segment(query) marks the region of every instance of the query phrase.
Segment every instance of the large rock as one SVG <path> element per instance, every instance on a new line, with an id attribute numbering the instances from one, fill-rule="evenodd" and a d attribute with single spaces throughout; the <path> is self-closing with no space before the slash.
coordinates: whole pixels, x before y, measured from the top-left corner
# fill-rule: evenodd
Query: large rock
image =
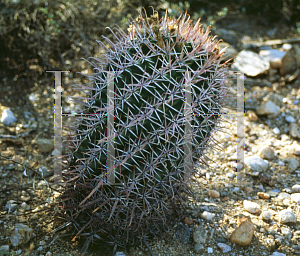
<path id="1" fill-rule="evenodd" d="M 266 73 L 269 70 L 270 66 L 269 61 L 264 59 L 256 53 L 251 51 L 243 50 L 236 57 L 232 66 L 232 68 L 233 68 L 237 69 L 245 73 L 246 75 L 251 76 L 255 76 Z"/>

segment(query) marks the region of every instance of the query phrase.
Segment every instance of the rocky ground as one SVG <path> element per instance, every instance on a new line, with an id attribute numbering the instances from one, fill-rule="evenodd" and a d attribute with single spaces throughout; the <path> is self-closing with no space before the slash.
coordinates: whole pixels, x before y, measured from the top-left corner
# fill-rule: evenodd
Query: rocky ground
<path id="1" fill-rule="evenodd" d="M 244 168 L 236 165 L 236 115 L 223 116 L 230 122 L 223 122 L 226 133 L 217 133 L 216 138 L 224 148 L 219 152 L 208 152 L 210 168 L 198 165 L 198 174 L 194 177 L 193 186 L 198 200 L 189 203 L 189 212 L 170 232 L 171 238 L 165 234 L 148 245 L 155 256 L 196 255 L 247 255 L 252 256 L 265 255 L 269 256 L 300 255 L 300 110 L 300 79 L 295 70 L 281 75 L 279 69 L 270 69 L 262 60 L 262 65 L 258 65 L 254 55 L 255 75 L 245 77 L 245 129 Z M 53 160 L 51 155 L 53 148 L 53 89 L 49 89 L 54 79 L 48 76 L 35 82 L 34 86 L 28 91 L 23 86 L 29 81 L 3 79 L 1 89 L 1 115 L 8 106 L 17 119 L 14 126 L 7 125 L 3 119 L 0 125 L 0 147 L 1 155 L 9 159 L 0 158 L 0 185 L 1 189 L 0 230 L 0 250 L 2 254 L 21 255 L 78 255 L 77 242 L 73 243 L 64 238 L 64 232 L 58 236 L 52 233 L 54 227 L 46 216 L 47 208 L 57 194 L 54 190 L 48 189 L 47 182 L 51 180 L 53 173 Z M 72 106 L 67 97 L 74 94 L 69 85 L 76 82 L 70 75 L 64 75 L 63 84 L 64 88 L 63 97 L 64 111 L 69 111 Z M 130 256 L 143 255 L 150 255 L 149 248 L 134 248 L 126 255 Z M 247 73 L 252 62 L 234 64 Z M 247 49 L 250 39 L 245 37 L 243 49 Z M 291 44 L 282 45 L 284 51 L 291 49 Z M 230 34 L 229 30 L 225 30 L 224 38 Z M 237 166 L 240 172 L 235 172 Z M 99 255 L 94 252 L 89 255 Z"/>

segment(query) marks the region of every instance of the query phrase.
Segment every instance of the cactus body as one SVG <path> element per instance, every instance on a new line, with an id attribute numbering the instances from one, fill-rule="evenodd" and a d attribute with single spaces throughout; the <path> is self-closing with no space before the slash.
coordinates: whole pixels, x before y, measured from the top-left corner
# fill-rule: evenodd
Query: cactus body
<path id="1" fill-rule="evenodd" d="M 227 89 L 224 82 L 226 77 L 226 68 L 220 64 L 221 54 L 213 37 L 209 37 L 209 27 L 205 32 L 198 21 L 194 26 L 186 15 L 176 20 L 164 16 L 160 20 L 156 12 L 150 17 L 140 16 L 128 29 L 128 34 L 119 29 L 116 35 L 116 44 L 106 39 L 111 46 L 111 50 L 100 42 L 105 53 L 102 59 L 93 59 L 94 75 L 90 76 L 91 84 L 84 87 L 90 90 L 88 99 L 81 103 L 83 112 L 90 115 L 78 117 L 69 163 L 69 170 L 63 174 L 66 181 L 65 190 L 61 197 L 62 201 L 61 206 L 64 210 L 63 216 L 76 228 L 75 237 L 86 237 L 88 242 L 96 240 L 109 245 L 117 245 L 132 244 L 146 239 L 148 235 L 155 235 L 168 227 L 182 216 L 184 194 L 193 195 L 187 183 L 189 177 L 195 170 L 191 168 L 189 173 L 185 173 L 184 151 L 186 115 L 185 109 L 185 88 L 187 72 L 190 72 L 192 103 L 192 113 L 187 116 L 191 121 L 191 146 L 193 163 L 200 160 L 218 123 Z M 119 185 L 106 184 L 107 164 L 107 144 L 109 140 L 107 133 L 108 105 L 107 99 L 109 71 L 113 73 L 114 93 L 114 114 L 115 180 Z"/>

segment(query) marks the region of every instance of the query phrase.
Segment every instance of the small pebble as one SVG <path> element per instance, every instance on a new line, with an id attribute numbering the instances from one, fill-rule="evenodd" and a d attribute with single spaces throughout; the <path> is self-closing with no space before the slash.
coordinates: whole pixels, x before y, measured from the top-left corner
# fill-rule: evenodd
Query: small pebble
<path id="1" fill-rule="evenodd" d="M 281 134 L 280 133 L 280 131 L 276 126 L 273 130 L 272 128 L 273 133 L 275 133 L 277 135 Z"/>
<path id="2" fill-rule="evenodd" d="M 268 147 L 265 147 L 261 149 L 259 153 L 260 154 L 258 155 L 264 159 L 272 160 L 274 157 L 275 156 L 274 151 L 272 148 Z"/>
<path id="3" fill-rule="evenodd" d="M 238 193 L 240 190 L 240 188 L 238 187 L 234 187 L 232 191 L 234 193 Z"/>
<path id="4" fill-rule="evenodd" d="M 288 241 L 290 240 L 292 236 L 292 233 L 290 229 L 291 228 L 283 227 L 281 228 L 281 232 L 285 237 Z"/>
<path id="5" fill-rule="evenodd" d="M 293 193 L 292 189 L 289 188 L 285 188 L 283 191 L 290 194 Z"/>
<path id="6" fill-rule="evenodd" d="M 203 244 L 205 244 L 206 240 L 207 240 L 208 230 L 204 230 L 199 226 L 197 226 L 194 231 L 193 234 L 193 239 L 196 244 L 198 243 Z"/>
<path id="7" fill-rule="evenodd" d="M 222 198 L 222 200 L 223 202 L 229 200 L 229 197 L 226 196 Z"/>
<path id="8" fill-rule="evenodd" d="M 267 170 L 269 165 L 268 164 L 267 162 L 260 157 L 255 155 L 256 156 L 253 156 L 245 157 L 244 161 L 245 165 L 249 167 L 253 172 L 262 172 Z"/>
<path id="9" fill-rule="evenodd" d="M 260 212 L 260 207 L 257 203 L 245 200 L 243 201 L 243 205 L 245 209 L 246 210 L 251 213 L 256 213 Z"/>
<path id="10" fill-rule="evenodd" d="M 251 110 L 247 111 L 247 115 L 250 121 L 257 121 L 258 119 L 258 118 L 255 112 L 253 111 L 249 111 Z"/>
<path id="11" fill-rule="evenodd" d="M 182 221 L 184 224 L 191 225 L 193 224 L 193 219 L 189 217 L 185 217 Z"/>
<path id="12" fill-rule="evenodd" d="M 18 246 L 18 245 L 27 243 L 31 238 L 33 234 L 33 229 L 28 226 L 21 223 L 16 223 L 14 229 L 13 233 L 11 235 L 10 240 L 12 245 L 14 246 Z"/>
<path id="13" fill-rule="evenodd" d="M 295 193 L 291 195 L 291 200 L 296 203 L 300 205 L 300 193 Z"/>
<path id="14" fill-rule="evenodd" d="M 289 131 L 291 136 L 295 138 L 300 138 L 300 127 L 299 125 L 295 123 L 291 123 L 289 129 L 290 127 L 290 131 Z"/>
<path id="15" fill-rule="evenodd" d="M 204 246 L 200 243 L 196 243 L 194 246 L 194 250 L 196 253 L 200 253 L 203 252 L 204 248 Z"/>
<path id="16" fill-rule="evenodd" d="M 227 252 L 231 251 L 231 247 L 229 245 L 222 243 L 217 243 L 217 246 L 220 248 L 223 253 L 227 253 Z"/>
<path id="17" fill-rule="evenodd" d="M 278 194 L 277 198 L 281 200 L 288 199 L 291 197 L 290 194 L 289 194 L 285 192 L 282 192 Z"/>
<path id="18" fill-rule="evenodd" d="M 299 161 L 297 159 L 293 158 L 292 157 L 289 161 L 289 171 L 292 172 L 296 170 L 300 165 Z"/>
<path id="19" fill-rule="evenodd" d="M 50 139 L 38 138 L 40 139 L 34 140 L 31 142 L 37 145 L 40 152 L 45 153 L 52 151 L 54 147 L 54 141 Z"/>
<path id="20" fill-rule="evenodd" d="M 29 210 L 30 208 L 24 201 L 21 205 L 22 208 L 26 210 Z"/>
<path id="21" fill-rule="evenodd" d="M 247 187 L 246 186 L 245 191 L 250 194 L 251 193 L 254 191 L 252 187 Z"/>
<path id="22" fill-rule="evenodd" d="M 220 193 L 218 191 L 214 190 L 210 190 L 208 193 L 210 197 L 215 198 L 219 198 L 220 197 Z"/>
<path id="23" fill-rule="evenodd" d="M 300 192 L 300 185 L 298 184 L 294 185 L 292 188 L 293 192 L 298 193 L 296 192 Z"/>
<path id="24" fill-rule="evenodd" d="M 261 214 L 262 219 L 268 221 L 272 218 L 273 213 L 270 211 L 263 211 Z"/>
<path id="25" fill-rule="evenodd" d="M 290 50 L 292 47 L 292 45 L 287 43 L 285 43 L 282 45 L 282 49 L 288 51 L 286 50 Z"/>
<path id="26" fill-rule="evenodd" d="M 291 116 L 286 116 L 285 118 L 287 122 L 292 123 L 296 122 L 296 120 Z"/>
<path id="27" fill-rule="evenodd" d="M 210 212 L 205 211 L 201 214 L 201 218 L 202 218 L 209 221 L 210 220 L 212 220 L 215 216 L 215 214 Z"/>
<path id="28" fill-rule="evenodd" d="M 270 195 L 266 193 L 262 192 L 258 192 L 257 195 L 259 198 L 265 199 L 269 199 L 270 197 Z"/>
<path id="29" fill-rule="evenodd" d="M 285 256 L 287 255 L 279 252 L 274 252 L 269 256 Z"/>
<path id="30" fill-rule="evenodd" d="M 6 203 L 5 208 L 8 212 L 13 212 L 18 208 L 18 204 L 17 206 L 16 201 L 12 200 L 10 200 Z"/>
<path id="31" fill-rule="evenodd" d="M 291 223 L 295 223 L 297 219 L 296 216 L 291 209 L 287 209 L 280 211 L 279 216 L 279 222 L 282 224 Z"/>
<path id="32" fill-rule="evenodd" d="M 273 102 L 269 100 L 265 103 L 264 103 L 257 109 L 256 113 L 259 115 L 268 115 L 268 117 L 273 118 L 279 115 L 280 113 L 280 107 L 278 106 Z"/>
<path id="33" fill-rule="evenodd" d="M 17 121 L 17 120 L 14 115 L 12 111 L 8 108 L 6 109 L 4 109 L 2 113 L 1 120 L 2 123 L 8 126 L 10 126 Z"/>
<path id="34" fill-rule="evenodd" d="M 116 252 L 114 256 L 126 256 L 126 254 L 122 252 Z"/>
<path id="35" fill-rule="evenodd" d="M 9 252 L 9 245 L 4 245 L 0 246 L 0 253 L 4 253 Z"/>
<path id="36" fill-rule="evenodd" d="M 231 172 L 230 172 L 225 175 L 229 178 L 234 178 L 235 174 Z"/>

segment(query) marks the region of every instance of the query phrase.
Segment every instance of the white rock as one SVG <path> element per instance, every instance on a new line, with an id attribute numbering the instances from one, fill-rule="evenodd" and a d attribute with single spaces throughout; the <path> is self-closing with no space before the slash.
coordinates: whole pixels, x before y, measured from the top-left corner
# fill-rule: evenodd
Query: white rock
<path id="1" fill-rule="evenodd" d="M 122 252 L 116 252 L 114 256 L 126 256 L 126 254 Z"/>
<path id="2" fill-rule="evenodd" d="M 273 132 L 273 133 L 277 135 L 280 134 L 280 130 L 276 127 L 272 130 Z"/>
<path id="3" fill-rule="evenodd" d="M 291 116 L 286 116 L 285 118 L 287 122 L 292 123 L 296 122 L 296 120 Z"/>
<path id="4" fill-rule="evenodd" d="M 4 109 L 1 117 L 1 122 L 6 125 L 9 126 L 11 126 L 14 122 L 18 121 L 17 120 L 14 115 L 12 111 L 8 108 L 6 109 Z"/>
<path id="5" fill-rule="evenodd" d="M 236 57 L 232 66 L 232 68 L 235 68 L 245 73 L 246 75 L 251 76 L 256 76 L 260 74 L 262 74 L 269 70 L 270 66 L 269 61 L 265 60 L 260 56 L 256 53 L 251 51 L 243 50 Z"/>
<path id="6" fill-rule="evenodd" d="M 299 166 L 300 164 L 298 160 L 294 158 L 290 158 L 292 159 L 289 159 L 289 171 L 292 172 L 296 170 Z"/>
<path id="7" fill-rule="evenodd" d="M 212 220 L 215 216 L 215 214 L 210 212 L 205 211 L 201 214 L 201 218 L 208 220 Z"/>
<path id="8" fill-rule="evenodd" d="M 299 184 L 295 184 L 292 188 L 292 189 L 295 193 L 300 192 L 300 185 Z"/>
<path id="9" fill-rule="evenodd" d="M 258 115 L 268 115 L 268 117 L 275 117 L 279 115 L 280 113 L 280 107 L 278 106 L 273 102 L 269 100 L 265 103 L 262 104 L 256 111 Z"/>
<path id="10" fill-rule="evenodd" d="M 287 43 L 286 43 L 282 45 L 282 49 L 287 50 L 291 49 L 292 47 L 292 45 Z"/>
<path id="11" fill-rule="evenodd" d="M 262 219 L 267 220 L 267 221 L 271 219 L 273 214 L 271 211 L 263 211 L 261 214 Z"/>
<path id="12" fill-rule="evenodd" d="M 260 207 L 257 203 L 245 200 L 243 201 L 243 205 L 246 211 L 247 209 L 247 211 L 252 213 L 256 213 L 260 212 Z"/>
<path id="13" fill-rule="evenodd" d="M 254 172 L 262 172 L 267 170 L 269 165 L 268 164 L 268 163 L 258 156 L 249 156 L 244 159 L 245 166 L 246 165 Z"/>
<path id="14" fill-rule="evenodd" d="M 229 245 L 222 243 L 217 243 L 217 246 L 220 248 L 223 253 L 227 253 L 227 252 L 231 251 L 231 247 Z"/>
<path id="15" fill-rule="evenodd" d="M 263 147 L 259 152 L 259 156 L 263 158 L 264 159 L 269 159 L 269 160 L 273 159 L 275 155 L 274 154 L 274 150 L 272 148 L 268 147 Z"/>
<path id="16" fill-rule="evenodd" d="M 300 193 L 295 193 L 291 195 L 291 200 L 300 205 Z"/>
<path id="17" fill-rule="evenodd" d="M 209 253 L 213 253 L 213 248 L 209 247 L 207 249 L 208 254 Z"/>
<path id="18" fill-rule="evenodd" d="M 285 166 L 285 163 L 282 161 L 280 160 L 276 163 L 280 166 Z"/>
<path id="19" fill-rule="evenodd" d="M 286 223 L 295 223 L 297 220 L 296 216 L 292 211 L 291 209 L 286 209 L 281 211 L 280 210 L 279 217 L 279 222 L 283 224 Z"/>

